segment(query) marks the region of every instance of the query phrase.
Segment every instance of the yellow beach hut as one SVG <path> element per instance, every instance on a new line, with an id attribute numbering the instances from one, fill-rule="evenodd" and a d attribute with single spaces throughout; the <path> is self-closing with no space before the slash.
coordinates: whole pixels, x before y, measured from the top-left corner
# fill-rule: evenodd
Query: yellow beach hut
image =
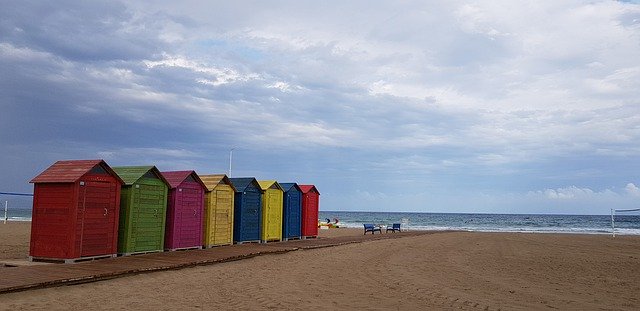
<path id="1" fill-rule="evenodd" d="M 263 192 L 262 197 L 262 220 L 261 239 L 263 242 L 272 241 L 278 241 L 282 240 L 282 226 L 283 204 L 283 188 L 274 180 L 264 180 L 258 182 Z"/>
<path id="2" fill-rule="evenodd" d="M 205 198 L 205 213 L 203 233 L 203 247 L 209 247 L 233 244 L 234 200 L 235 189 L 228 177 L 225 175 L 199 175 L 206 187 Z"/>

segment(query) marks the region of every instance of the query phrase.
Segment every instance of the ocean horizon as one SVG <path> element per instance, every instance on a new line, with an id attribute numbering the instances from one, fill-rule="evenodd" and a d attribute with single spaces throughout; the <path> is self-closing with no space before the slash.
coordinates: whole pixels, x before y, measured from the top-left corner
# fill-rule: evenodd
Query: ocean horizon
<path id="1" fill-rule="evenodd" d="M 334 224 L 336 219 L 341 227 L 352 228 L 362 228 L 363 223 L 369 223 L 385 225 L 396 223 L 402 223 L 410 230 L 458 231 L 544 233 L 612 234 L 611 215 L 581 215 L 559 214 L 504 214 L 482 213 L 459 213 L 395 212 L 355 212 L 333 211 L 319 211 L 319 220 L 324 221 L 329 220 Z M 640 235 L 640 213 L 623 215 L 617 214 L 615 218 L 615 233 L 619 235 Z"/>
<path id="2" fill-rule="evenodd" d="M 610 234 L 612 234 L 611 215 L 576 215 L 554 214 L 508 214 L 474 213 L 383 212 L 325 211 L 319 210 L 319 221 L 330 220 L 333 224 L 337 220 L 340 227 L 353 228 L 361 228 L 364 223 L 382 224 L 402 223 L 410 230 L 458 231 L 497 232 L 548 233 Z M 616 214 L 615 219 L 616 235 L 640 235 L 640 212 L 626 215 Z M 31 221 L 31 208 L 13 208 L 8 211 L 8 221 Z M 0 220 L 4 220 L 4 211 L 0 211 Z"/>

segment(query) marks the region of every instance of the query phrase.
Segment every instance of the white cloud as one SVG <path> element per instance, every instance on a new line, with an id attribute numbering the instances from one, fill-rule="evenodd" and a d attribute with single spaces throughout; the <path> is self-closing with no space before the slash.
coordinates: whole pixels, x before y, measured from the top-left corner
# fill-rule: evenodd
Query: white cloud
<path id="1" fill-rule="evenodd" d="M 51 61 L 53 56 L 49 53 L 45 52 L 37 51 L 27 47 L 16 47 L 10 43 L 4 42 L 0 42 L 0 57 L 14 61 Z"/>
<path id="2" fill-rule="evenodd" d="M 634 196 L 640 196 L 640 188 L 638 188 L 635 184 L 631 183 L 628 183 L 625 188 L 626 191 L 629 195 Z"/>
<path id="3" fill-rule="evenodd" d="M 572 186 L 553 189 L 547 189 L 527 192 L 527 196 L 531 198 L 541 198 L 554 201 L 556 200 L 565 201 L 569 201 L 586 202 L 592 199 L 621 198 L 623 194 L 614 191 L 610 189 L 606 189 L 598 191 L 595 191 L 589 188 Z"/>
<path id="4" fill-rule="evenodd" d="M 216 86 L 237 82 L 244 82 L 255 79 L 261 79 L 260 75 L 253 73 L 243 74 L 231 68 L 220 68 L 213 66 L 209 66 L 187 58 L 183 56 L 177 56 L 163 55 L 163 59 L 159 60 L 144 60 L 143 62 L 147 68 L 152 69 L 158 67 L 171 67 L 187 69 L 196 73 L 204 74 L 204 78 L 197 78 L 195 82 Z"/>
<path id="5" fill-rule="evenodd" d="M 107 159 L 129 158 L 137 156 L 143 157 L 168 158 L 190 158 L 199 157 L 203 156 L 191 150 L 181 149 L 175 149 L 153 148 L 120 148 L 122 149 L 113 150 L 99 151 L 98 155 Z"/>

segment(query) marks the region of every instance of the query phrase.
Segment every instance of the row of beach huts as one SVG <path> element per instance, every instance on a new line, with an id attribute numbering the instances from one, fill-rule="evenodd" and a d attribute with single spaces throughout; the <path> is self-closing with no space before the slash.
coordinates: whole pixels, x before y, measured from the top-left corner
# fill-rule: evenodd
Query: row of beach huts
<path id="1" fill-rule="evenodd" d="M 319 193 L 314 185 L 299 185 L 295 183 L 282 183 L 272 180 L 259 181 L 254 178 L 229 178 L 225 175 L 200 175 L 193 171 L 179 171 L 161 172 L 154 166 L 137 166 L 111 167 L 103 160 L 74 160 L 56 162 L 32 180 L 34 192 L 29 260 L 49 260 L 70 262 L 103 257 L 185 249 L 205 248 L 236 243 L 277 241 L 317 237 Z"/>

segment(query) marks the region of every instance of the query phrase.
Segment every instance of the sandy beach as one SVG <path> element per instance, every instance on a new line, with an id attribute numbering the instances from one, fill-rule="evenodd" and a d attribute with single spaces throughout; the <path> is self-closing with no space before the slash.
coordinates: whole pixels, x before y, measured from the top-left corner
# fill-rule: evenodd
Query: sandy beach
<path id="1" fill-rule="evenodd" d="M 545 234 L 446 232 L 414 237 L 366 242 L 335 247 L 262 256 L 244 260 L 194 268 L 129 276 L 100 282 L 12 293 L 0 295 L 0 310 L 29 310 L 48 309 L 81 310 L 89 308 L 120 309 L 292 309 L 324 308 L 346 310 L 423 310 L 428 309 L 505 310 L 559 309 L 564 310 L 636 310 L 640 308 L 640 237 L 628 236 Z M 0 259 L 25 258 L 28 251 L 29 223 L 13 223 L 6 225 L 0 224 Z M 360 229 L 331 229 L 319 231 L 322 238 L 360 234 Z"/>
<path id="2" fill-rule="evenodd" d="M 30 236 L 31 222 L 9 222 L 5 224 L 0 222 L 0 263 L 4 259 L 24 259 L 28 257 Z"/>

